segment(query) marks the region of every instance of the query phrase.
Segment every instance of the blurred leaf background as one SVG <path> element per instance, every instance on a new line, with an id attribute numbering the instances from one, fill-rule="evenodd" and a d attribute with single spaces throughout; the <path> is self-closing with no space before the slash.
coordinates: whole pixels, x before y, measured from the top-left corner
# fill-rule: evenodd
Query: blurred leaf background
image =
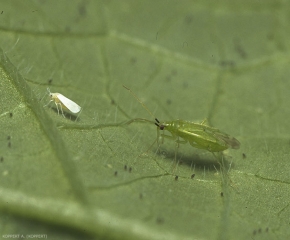
<path id="1" fill-rule="evenodd" d="M 0 82 L 0 168 L 0 231 L 2 238 L 8 238 L 10 234 L 30 235 L 45 234 L 50 239 L 284 239 L 290 236 L 289 142 L 289 61 L 290 3 L 286 1 L 225 1 L 154 0 L 94 1 L 90 0 L 58 1 L 14 1 L 0 0 L 0 37 L 1 41 Z M 167 138 L 158 153 L 156 143 L 156 127 L 147 123 L 121 124 L 133 118 L 153 119 L 140 104 L 123 87 L 130 87 L 159 120 L 188 120 L 200 122 L 206 117 L 210 124 L 239 139 L 242 148 L 225 152 L 225 159 L 219 163 L 210 153 L 192 148 L 189 144 L 180 146 L 177 153 L 178 166 L 174 167 L 175 144 Z M 77 117 L 66 113 L 66 119 L 58 114 L 54 104 L 44 108 L 48 102 L 47 87 L 53 92 L 59 92 L 81 105 L 83 110 Z"/>

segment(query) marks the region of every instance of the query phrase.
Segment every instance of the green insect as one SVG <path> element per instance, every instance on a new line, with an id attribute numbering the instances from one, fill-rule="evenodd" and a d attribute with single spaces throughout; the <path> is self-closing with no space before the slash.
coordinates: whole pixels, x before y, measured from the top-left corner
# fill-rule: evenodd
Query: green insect
<path id="1" fill-rule="evenodd" d="M 159 148 L 161 139 L 163 144 L 164 138 L 175 140 L 177 148 L 180 144 L 184 144 L 188 143 L 192 146 L 196 148 L 208 150 L 210 152 L 221 152 L 229 148 L 236 149 L 240 148 L 240 142 L 235 138 L 227 134 L 222 132 L 218 129 L 206 125 L 206 120 L 204 120 L 200 123 L 196 123 L 189 121 L 181 120 L 165 121 L 161 122 L 155 117 L 141 100 L 127 87 L 122 86 L 129 91 L 146 110 L 156 121 L 151 121 L 146 119 L 140 118 L 130 120 L 127 124 L 138 121 L 144 121 L 154 123 L 157 127 L 157 143 Z M 172 135 L 168 135 L 163 132 L 166 130 Z M 159 132 L 162 131 L 162 133 Z"/>

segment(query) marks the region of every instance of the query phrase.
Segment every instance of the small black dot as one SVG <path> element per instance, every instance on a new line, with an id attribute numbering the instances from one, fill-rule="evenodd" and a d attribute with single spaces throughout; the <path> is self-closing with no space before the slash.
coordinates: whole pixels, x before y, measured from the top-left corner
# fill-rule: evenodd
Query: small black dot
<path id="1" fill-rule="evenodd" d="M 8 147 L 11 148 L 11 142 L 8 142 Z"/>
<path id="2" fill-rule="evenodd" d="M 220 193 L 221 197 L 225 196 L 223 194 L 223 192 Z"/>
<path id="3" fill-rule="evenodd" d="M 115 170 L 114 175 L 117 176 L 118 172 L 116 171 Z"/>
<path id="4" fill-rule="evenodd" d="M 0 162 L 3 162 L 4 160 L 4 158 L 2 157 L 0 157 Z"/>
<path id="5" fill-rule="evenodd" d="M 51 84 L 53 80 L 54 79 L 49 79 L 48 82 L 48 84 Z"/>
<path id="6" fill-rule="evenodd" d="M 133 168 L 129 167 L 129 173 L 131 173 L 132 169 Z"/>
<path id="7" fill-rule="evenodd" d="M 166 78 L 165 78 L 167 82 L 170 82 L 171 80 L 171 76 L 166 76 Z"/>
<path id="8" fill-rule="evenodd" d="M 178 176 L 176 174 L 175 178 L 176 182 L 178 180 Z"/>
<path id="9" fill-rule="evenodd" d="M 125 165 L 124 168 L 125 172 L 127 169 L 127 165 Z"/>
<path id="10" fill-rule="evenodd" d="M 137 61 L 138 60 L 134 57 L 133 56 L 130 60 L 131 64 L 135 64 Z"/>
<path id="11" fill-rule="evenodd" d="M 191 177 L 192 180 L 195 176 L 195 174 L 192 174 Z"/>
<path id="12" fill-rule="evenodd" d="M 244 160 L 246 158 L 246 154 L 244 153 L 242 155 Z"/>
<path id="13" fill-rule="evenodd" d="M 163 224 L 164 223 L 164 219 L 160 217 L 159 216 L 156 220 L 157 223 L 159 224 Z"/>
<path id="14" fill-rule="evenodd" d="M 13 113 L 11 112 L 10 111 L 9 116 L 12 118 L 13 117 Z"/>
<path id="15" fill-rule="evenodd" d="M 171 73 L 173 76 L 177 75 L 177 70 L 175 69 L 174 68 L 171 72 Z"/>
<path id="16" fill-rule="evenodd" d="M 11 138 L 11 136 L 7 136 L 7 140 L 10 140 Z"/>

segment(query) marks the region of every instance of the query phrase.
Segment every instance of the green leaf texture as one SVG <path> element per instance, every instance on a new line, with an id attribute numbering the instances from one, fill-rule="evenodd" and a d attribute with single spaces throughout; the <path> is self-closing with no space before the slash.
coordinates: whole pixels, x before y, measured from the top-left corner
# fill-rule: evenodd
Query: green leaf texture
<path id="1" fill-rule="evenodd" d="M 290 5 L 288 1 L 225 0 L 221 1 L 159 0 L 127 0 L 19 1 L 0 0 L 0 11 L 0 193 L 0 235 L 4 239 L 27 237 L 54 239 L 177 239 L 287 239 L 290 235 L 290 174 L 289 153 L 290 59 L 289 55 Z M 156 143 L 156 126 L 147 122 L 123 123 L 135 118 L 154 119 L 130 93 L 122 85 L 131 89 L 161 122 L 178 119 L 199 122 L 206 118 L 210 125 L 237 138 L 242 143 L 239 150 L 228 150 L 216 157 L 207 151 L 195 149 L 188 144 L 180 144 L 177 149 L 174 140 L 166 138 L 159 148 Z M 60 93 L 82 106 L 81 114 L 74 115 L 66 111 L 65 118 L 57 112 L 56 105 L 52 102 L 47 106 L 49 99 L 47 88 L 52 92 Z"/>

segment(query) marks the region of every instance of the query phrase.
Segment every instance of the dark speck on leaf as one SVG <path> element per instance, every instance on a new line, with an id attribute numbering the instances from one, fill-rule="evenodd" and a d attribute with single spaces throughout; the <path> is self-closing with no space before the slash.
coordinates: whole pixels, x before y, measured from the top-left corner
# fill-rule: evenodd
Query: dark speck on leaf
<path id="1" fill-rule="evenodd" d="M 156 220 L 157 223 L 159 224 L 163 224 L 164 223 L 164 219 L 160 217 L 159 216 Z"/>
<path id="2" fill-rule="evenodd" d="M 81 16 L 85 16 L 86 14 L 87 13 L 85 3 L 84 5 L 83 3 L 79 5 L 78 9 L 79 13 Z"/>
<path id="3" fill-rule="evenodd" d="M 138 60 L 134 57 L 133 56 L 130 60 L 131 64 L 135 64 L 137 61 Z"/>

